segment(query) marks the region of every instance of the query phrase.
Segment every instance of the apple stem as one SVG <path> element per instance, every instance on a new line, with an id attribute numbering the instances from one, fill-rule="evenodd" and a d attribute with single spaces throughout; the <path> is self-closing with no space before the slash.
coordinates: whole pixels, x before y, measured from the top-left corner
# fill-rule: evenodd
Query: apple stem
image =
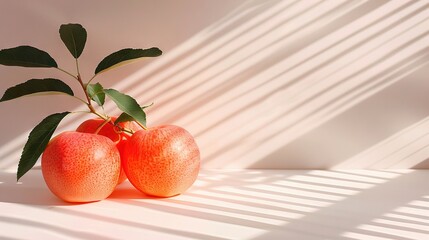
<path id="1" fill-rule="evenodd" d="M 101 129 L 109 122 L 111 121 L 111 118 L 109 117 L 101 124 L 100 125 L 97 129 L 96 128 L 95 134 L 98 134 Z"/>
<path id="2" fill-rule="evenodd" d="M 134 131 L 130 129 L 124 128 L 118 126 L 119 129 L 124 132 L 131 134 L 131 135 L 135 133 Z"/>
<path id="3" fill-rule="evenodd" d="M 131 134 L 131 135 L 135 133 L 133 130 L 116 125 L 115 125 L 121 132 L 125 132 Z M 94 112 L 88 111 L 74 111 L 70 113 L 74 114 L 79 113 L 94 114 Z M 103 119 L 108 123 L 110 123 L 113 125 L 115 124 L 111 122 L 111 117 L 109 117 L 110 119 L 110 121 L 107 121 L 103 115 L 95 113 L 98 116 Z"/>

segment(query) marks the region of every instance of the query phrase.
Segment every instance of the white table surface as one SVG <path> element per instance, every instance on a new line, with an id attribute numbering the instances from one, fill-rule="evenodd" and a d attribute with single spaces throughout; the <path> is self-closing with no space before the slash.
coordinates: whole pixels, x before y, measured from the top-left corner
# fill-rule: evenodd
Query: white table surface
<path id="1" fill-rule="evenodd" d="M 429 240 L 429 170 L 339 170 L 333 171 L 307 170 L 203 170 L 192 188 L 182 195 L 166 199 L 156 199 L 147 197 L 136 190 L 127 182 L 121 185 L 117 189 L 108 199 L 94 203 L 72 205 L 62 202 L 49 192 L 43 180 L 40 170 L 32 170 L 17 184 L 15 180 L 15 172 L 0 171 L 0 239 L 191 239 L 207 239 L 211 240 L 230 239 L 266 240 L 285 239 L 297 240 L 302 239 L 359 239 L 363 240 L 406 239 Z"/>

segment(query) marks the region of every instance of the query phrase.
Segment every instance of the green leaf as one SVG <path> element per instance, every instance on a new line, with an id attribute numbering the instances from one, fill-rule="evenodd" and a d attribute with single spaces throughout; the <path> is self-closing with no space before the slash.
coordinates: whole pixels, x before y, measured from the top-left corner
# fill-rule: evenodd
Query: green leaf
<path id="1" fill-rule="evenodd" d="M 58 66 L 54 59 L 46 52 L 30 46 L 18 46 L 18 47 L 0 50 L 0 64 L 8 66 L 36 67 L 44 68 L 48 68 L 52 67 L 56 68 Z"/>
<path id="2" fill-rule="evenodd" d="M 87 33 L 85 29 L 79 24 L 64 24 L 62 25 L 61 25 L 59 30 L 60 36 L 62 40 L 72 55 L 77 59 L 81 54 L 84 48 L 87 38 Z"/>
<path id="3" fill-rule="evenodd" d="M 117 90 L 111 89 L 105 89 L 104 91 L 109 98 L 111 98 L 116 104 L 120 110 L 121 110 L 130 116 L 135 120 L 145 126 L 146 120 L 146 116 L 144 112 L 135 99 L 129 96 L 119 92 Z"/>
<path id="4" fill-rule="evenodd" d="M 163 53 L 160 49 L 153 47 L 154 48 L 146 49 L 130 49 L 132 48 L 123 49 L 109 55 L 102 60 L 98 65 L 95 71 L 95 74 L 105 71 L 112 68 L 118 67 L 125 64 L 129 63 L 143 57 L 155 57 L 159 56 Z"/>
<path id="5" fill-rule="evenodd" d="M 61 80 L 49 78 L 44 79 L 32 79 L 27 81 L 23 83 L 7 89 L 0 101 L 1 102 L 21 97 L 26 95 L 43 92 L 59 92 L 74 96 L 74 94 L 71 88 Z"/>
<path id="6" fill-rule="evenodd" d="M 134 118 L 127 114 L 128 113 L 123 112 L 115 121 L 114 124 L 117 124 L 123 122 L 127 122 L 134 121 Z M 143 110 L 144 116 L 144 118 L 142 122 L 140 122 L 144 125 L 142 126 L 146 126 L 146 115 L 144 111 Z"/>
<path id="7" fill-rule="evenodd" d="M 134 121 L 134 117 L 133 119 L 131 116 L 124 112 L 125 113 L 123 113 L 118 117 L 114 123 L 117 124 L 121 122 L 125 122 Z M 142 107 L 141 108 L 145 114 L 145 115 L 144 123 L 142 123 L 145 127 L 146 125 L 146 113 L 144 111 L 144 109 L 149 107 L 153 105 L 153 103 L 150 104 Z"/>
<path id="8" fill-rule="evenodd" d="M 49 116 L 44 119 L 31 131 L 29 135 L 28 140 L 25 145 L 19 162 L 17 174 L 17 181 L 27 172 L 34 166 L 38 159 L 45 149 L 49 142 L 49 141 L 61 120 L 71 112 L 64 112 L 62 113 L 56 113 Z"/>
<path id="9" fill-rule="evenodd" d="M 103 106 L 105 101 L 105 96 L 104 89 L 100 83 L 95 83 L 97 84 L 88 84 L 86 90 L 91 99 L 96 102 L 99 106 Z"/>

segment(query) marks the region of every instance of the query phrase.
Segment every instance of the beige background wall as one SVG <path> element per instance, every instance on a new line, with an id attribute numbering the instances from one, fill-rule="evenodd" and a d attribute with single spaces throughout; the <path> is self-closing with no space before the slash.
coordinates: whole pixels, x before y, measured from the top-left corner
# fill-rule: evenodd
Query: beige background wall
<path id="1" fill-rule="evenodd" d="M 95 67 L 104 56 L 126 47 L 159 47 L 165 52 L 162 57 L 143 61 L 100 75 L 97 79 L 106 87 L 114 87 L 135 97 L 142 104 L 156 102 L 148 112 L 149 126 L 170 123 L 185 127 L 196 137 L 201 149 L 204 167 L 211 168 L 399 168 L 428 167 L 429 149 L 429 65 L 429 1 L 356 1 L 344 0 L 310 1 L 204 0 L 163 1 L 53 1 L 25 1 L 0 1 L 0 48 L 8 48 L 20 45 L 31 45 L 48 51 L 63 68 L 74 71 L 74 61 L 59 38 L 58 29 L 61 23 L 80 22 L 89 32 L 86 48 L 80 59 L 84 79 L 91 77 Z M 78 101 L 61 96 L 24 98 L 0 104 L 1 125 L 0 152 L 0 167 L 15 170 L 23 146 L 30 130 L 48 114 L 68 110 L 84 110 Z M 79 93 L 78 84 L 62 73 L 50 70 L 0 66 L 0 89 L 2 93 L 9 87 L 31 78 L 56 77 L 69 82 Z M 89 115 L 75 114 L 65 119 L 58 131 L 72 130 Z M 110 102 L 106 109 L 113 114 L 118 114 Z"/>

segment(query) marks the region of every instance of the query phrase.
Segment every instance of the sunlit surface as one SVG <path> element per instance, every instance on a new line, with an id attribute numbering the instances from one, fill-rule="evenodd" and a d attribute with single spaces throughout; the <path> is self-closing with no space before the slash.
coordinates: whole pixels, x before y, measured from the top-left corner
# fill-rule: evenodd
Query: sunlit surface
<path id="1" fill-rule="evenodd" d="M 306 240 L 321 239 L 343 240 L 348 239 L 370 240 L 391 239 L 417 239 L 425 240 L 429 233 L 429 193 L 427 187 L 428 171 L 420 170 L 379 170 L 300 171 L 284 170 L 203 170 L 193 187 L 183 195 L 165 199 L 151 198 L 140 193 L 127 182 L 119 186 L 106 201 L 84 204 L 67 204 L 57 199 L 45 186 L 40 170 L 31 170 L 17 185 L 14 173 L 0 172 L 0 239 L 135 239 L 143 236 L 147 239 L 243 239 L 248 240 L 279 239 L 302 239 Z"/>
<path id="2" fill-rule="evenodd" d="M 388 213 L 384 214 L 379 218 L 372 219 L 371 223 L 360 225 L 356 228 L 367 234 L 363 234 L 352 232 L 348 232 L 343 235 L 344 236 L 356 239 L 360 239 L 364 240 L 369 239 L 410 239 L 423 240 L 428 238 L 429 234 L 429 202 L 424 195 L 418 200 L 412 201 L 403 205 L 403 206 L 394 209 Z M 385 237 L 375 237 L 380 235 Z M 390 201 L 390 199 L 386 199 L 386 201 Z"/>

